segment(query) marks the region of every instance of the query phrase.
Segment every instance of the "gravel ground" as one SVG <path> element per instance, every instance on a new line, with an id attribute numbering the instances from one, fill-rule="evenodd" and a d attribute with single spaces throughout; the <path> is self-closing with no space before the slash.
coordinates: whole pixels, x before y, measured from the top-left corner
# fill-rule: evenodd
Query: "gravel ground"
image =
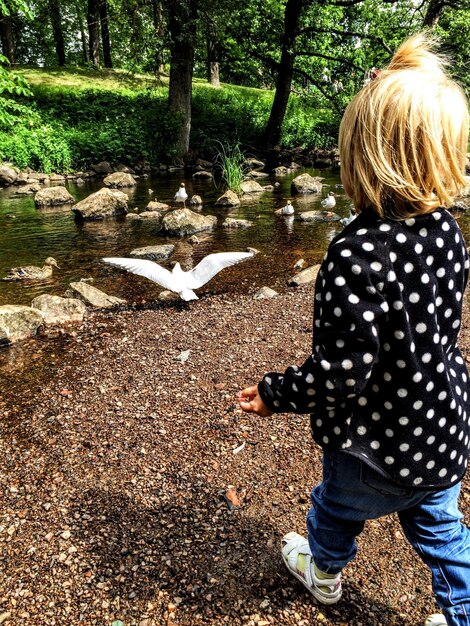
<path id="1" fill-rule="evenodd" d="M 236 406 L 236 390 L 257 381 L 264 372 L 304 360 L 311 341 L 312 289 L 304 286 L 270 301 L 255 301 L 251 296 L 208 294 L 188 305 L 156 305 L 93 315 L 79 331 L 56 339 L 44 338 L 13 347 L 0 356 L 3 390 L 0 406 L 0 610 L 0 624 L 30 626 L 54 625 L 145 626 L 235 625 L 419 626 L 427 614 L 436 611 L 430 587 L 430 575 L 407 545 L 395 516 L 369 522 L 360 538 L 358 558 L 345 570 L 343 600 L 333 607 L 318 606 L 284 568 L 279 553 L 280 537 L 289 530 L 304 532 L 309 490 L 320 479 L 320 451 L 311 440 L 307 416 L 278 415 L 265 419 L 243 414 Z M 470 357 L 470 320 L 467 310 L 461 341 Z M 463 511 L 470 516 L 470 483 L 465 480 L 461 503 Z M 241 504 L 234 509 L 227 500 L 228 495 Z"/>

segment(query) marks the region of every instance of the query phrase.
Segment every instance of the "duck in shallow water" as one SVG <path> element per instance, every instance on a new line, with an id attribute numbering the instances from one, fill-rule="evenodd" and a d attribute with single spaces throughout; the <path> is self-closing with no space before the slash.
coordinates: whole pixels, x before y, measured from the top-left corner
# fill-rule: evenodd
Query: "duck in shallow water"
<path id="1" fill-rule="evenodd" d="M 7 281 L 18 281 L 22 280 L 29 281 L 41 281 L 46 280 L 52 276 L 53 267 L 59 268 L 59 267 L 56 261 L 53 257 L 48 257 L 45 261 L 43 267 L 31 266 L 17 267 L 10 269 L 8 273 L 2 280 Z"/>

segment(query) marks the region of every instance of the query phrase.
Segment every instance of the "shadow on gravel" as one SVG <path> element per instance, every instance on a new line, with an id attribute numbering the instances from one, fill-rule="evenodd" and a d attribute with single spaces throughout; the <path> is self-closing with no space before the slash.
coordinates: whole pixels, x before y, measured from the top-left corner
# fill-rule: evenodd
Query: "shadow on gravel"
<path id="1" fill-rule="evenodd" d="M 76 536 L 82 556 L 89 562 L 89 582 L 94 585 L 111 601 L 119 595 L 121 609 L 152 601 L 164 610 L 169 602 L 175 604 L 179 619 L 178 624 L 192 624 L 196 615 L 217 625 L 225 618 L 227 623 L 240 623 L 241 617 L 255 614 L 275 617 L 275 624 L 295 623 L 285 615 L 301 610 L 313 624 L 319 611 L 332 624 L 342 625 L 360 623 L 374 626 L 378 624 L 403 626 L 407 623 L 393 610 L 365 596 L 352 584 L 348 584 L 341 604 L 335 607 L 317 606 L 296 581 L 285 571 L 278 551 L 278 532 L 268 520 L 250 513 L 250 508 L 229 511 L 224 500 L 203 493 L 198 489 L 182 484 L 176 486 L 172 501 L 166 502 L 169 493 L 154 494 L 154 503 L 161 499 L 160 504 L 148 508 L 140 502 L 138 488 L 134 497 L 98 489 L 88 491 L 71 512 L 77 521 Z"/>

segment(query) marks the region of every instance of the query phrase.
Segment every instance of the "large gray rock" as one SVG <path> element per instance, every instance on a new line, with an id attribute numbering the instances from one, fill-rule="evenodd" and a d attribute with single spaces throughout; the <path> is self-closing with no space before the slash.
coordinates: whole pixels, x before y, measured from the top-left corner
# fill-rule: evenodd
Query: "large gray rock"
<path id="1" fill-rule="evenodd" d="M 263 187 L 255 180 L 246 180 L 241 183 L 240 187 L 243 192 L 243 193 L 247 194 L 252 193 L 260 193 L 264 191 Z"/>
<path id="2" fill-rule="evenodd" d="M 305 173 L 298 176 L 292 180 L 291 185 L 291 192 L 294 194 L 308 194 L 321 193 L 322 187 L 321 178 L 317 177 L 312 177 L 309 173 Z"/>
<path id="3" fill-rule="evenodd" d="M 126 303 L 125 300 L 109 295 L 87 283 L 82 281 L 71 283 L 65 295 L 72 298 L 78 298 L 91 306 L 97 308 L 111 308 L 117 305 Z"/>
<path id="4" fill-rule="evenodd" d="M 109 162 L 105 161 L 102 161 L 97 164 L 91 166 L 92 170 L 97 174 L 102 175 L 111 174 L 113 171 L 113 169 Z"/>
<path id="5" fill-rule="evenodd" d="M 134 177 L 130 173 L 119 171 L 111 174 L 107 176 L 103 179 L 103 182 L 107 187 L 114 188 L 131 187 L 136 185 L 137 183 Z"/>
<path id="6" fill-rule="evenodd" d="M 250 157 L 246 159 L 244 163 L 247 168 L 251 170 L 256 170 L 261 169 L 265 167 L 265 163 L 253 157 Z"/>
<path id="7" fill-rule="evenodd" d="M 81 323 L 86 313 L 86 306 L 83 301 L 76 298 L 64 298 L 53 295 L 43 294 L 33 299 L 31 306 L 32 308 L 37 309 L 43 313 L 44 317 L 44 323 L 47 325 L 57 325 L 71 323 Z"/>
<path id="8" fill-rule="evenodd" d="M 211 215 L 207 216 L 201 215 L 192 211 L 189 209 L 177 209 L 165 215 L 162 222 L 164 231 L 171 235 L 186 235 L 213 229 L 217 222 L 216 216 Z"/>
<path id="9" fill-rule="evenodd" d="M 38 209 L 64 205 L 72 204 L 76 201 L 64 186 L 54 186 L 38 190 L 34 198 L 35 204 Z"/>
<path id="10" fill-rule="evenodd" d="M 10 185 L 16 182 L 18 175 L 16 171 L 10 166 L 6 164 L 2 164 L 0 167 L 0 185 Z"/>
<path id="11" fill-rule="evenodd" d="M 222 196 L 217 199 L 215 206 L 232 207 L 240 205 L 240 200 L 237 195 L 237 194 L 230 190 L 227 190 Z"/>
<path id="12" fill-rule="evenodd" d="M 135 249 L 130 252 L 130 257 L 150 260 L 155 261 L 165 260 L 169 258 L 173 251 L 175 246 L 171 244 L 167 244 L 165 245 L 151 246 L 147 246 Z"/>
<path id="13" fill-rule="evenodd" d="M 147 205 L 145 210 L 149 212 L 154 211 L 158 211 L 162 213 L 171 209 L 170 205 L 156 201 L 150 201 Z"/>
<path id="14" fill-rule="evenodd" d="M 39 327 L 43 322 L 43 314 L 38 310 L 30 307 L 19 305 L 4 305 L 0 307 L 0 345 L 4 346 L 32 336 L 36 334 Z"/>
<path id="15" fill-rule="evenodd" d="M 198 180 L 211 180 L 213 179 L 213 175 L 212 173 L 205 170 L 202 170 L 195 172 L 192 176 L 193 179 Z"/>
<path id="16" fill-rule="evenodd" d="M 86 220 L 100 220 L 106 217 L 124 215 L 127 213 L 128 201 L 128 196 L 124 192 L 103 188 L 89 196 L 75 205 L 72 210 L 79 219 Z"/>
<path id="17" fill-rule="evenodd" d="M 36 194 L 41 188 L 41 187 L 40 183 L 36 182 L 37 183 L 34 183 L 23 185 L 14 191 L 14 194 L 17 195 L 23 196 L 32 195 Z"/>
<path id="18" fill-rule="evenodd" d="M 297 286 L 310 283 L 316 280 L 320 267 L 318 263 L 317 265 L 311 266 L 303 270 L 291 278 L 287 283 L 291 286 Z"/>
<path id="19" fill-rule="evenodd" d="M 244 219 L 239 219 L 227 217 L 224 221 L 222 225 L 222 227 L 227 228 L 246 228 L 251 227 L 253 223 L 251 221 Z"/>
<path id="20" fill-rule="evenodd" d="M 306 222 L 321 222 L 338 221 L 341 219 L 339 215 L 333 212 L 324 210 L 314 210 L 312 211 L 302 212 L 299 217 L 301 221 Z"/>
<path id="21" fill-rule="evenodd" d="M 259 300 L 264 299 L 271 299 L 279 295 L 276 291 L 269 287 L 265 286 L 263 286 L 254 294 L 253 299 Z"/>

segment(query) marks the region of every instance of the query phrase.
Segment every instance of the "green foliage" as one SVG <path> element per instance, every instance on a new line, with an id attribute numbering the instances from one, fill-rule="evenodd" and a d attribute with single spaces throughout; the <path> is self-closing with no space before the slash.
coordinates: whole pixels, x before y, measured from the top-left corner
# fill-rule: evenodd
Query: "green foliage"
<path id="1" fill-rule="evenodd" d="M 216 141 L 216 155 L 214 161 L 216 167 L 220 170 L 222 179 L 225 184 L 226 188 L 236 193 L 241 193 L 241 184 L 245 176 L 245 156 L 242 152 L 238 144 L 229 144 Z"/>
<path id="2" fill-rule="evenodd" d="M 329 109 L 313 108 L 309 106 L 306 98 L 291 97 L 287 114 L 282 128 L 281 141 L 283 147 L 290 149 L 300 148 L 305 149 L 317 148 L 328 149 L 337 145 L 340 118 Z"/>
<path id="3" fill-rule="evenodd" d="M 26 81 L 22 75 L 13 72 L 8 69 L 8 59 L 0 54 L 0 128 L 6 128 L 14 126 L 19 120 L 21 115 L 24 121 L 31 121 L 34 117 L 33 111 L 28 107 L 15 100 L 12 96 L 26 97 L 31 95 L 31 92 Z"/>
<path id="4" fill-rule="evenodd" d="M 56 172 L 66 172 L 71 170 L 72 159 L 69 145 L 61 133 L 61 129 L 57 127 L 46 125 L 32 129 L 28 127 L 18 125 L 13 132 L 0 131 L 0 159 L 12 163 L 20 168 L 30 167 L 47 173 Z"/>
<path id="5" fill-rule="evenodd" d="M 209 155 L 213 150 L 213 144 L 215 140 L 225 144 L 233 144 L 234 140 L 244 145 L 258 145 L 269 115 L 273 96 L 272 92 L 226 85 L 218 90 L 207 86 L 201 87 L 196 86 L 193 90 L 193 115 L 191 139 L 191 146 L 200 152 Z"/>

